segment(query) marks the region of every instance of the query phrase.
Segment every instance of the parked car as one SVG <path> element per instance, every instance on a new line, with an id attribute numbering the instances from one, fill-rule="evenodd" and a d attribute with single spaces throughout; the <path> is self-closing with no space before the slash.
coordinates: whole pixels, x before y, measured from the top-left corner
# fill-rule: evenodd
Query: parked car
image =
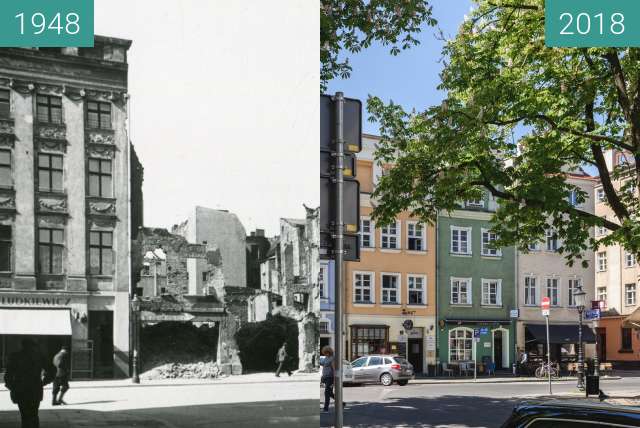
<path id="1" fill-rule="evenodd" d="M 640 408 L 574 400 L 563 401 L 553 400 L 551 401 L 529 401 L 518 404 L 509 418 L 502 426 L 502 428 L 583 428 L 594 427 L 603 428 L 640 427 Z"/>
<path id="2" fill-rule="evenodd" d="M 408 381 L 414 378 L 414 368 L 405 358 L 395 355 L 384 355 L 376 354 L 361 357 L 351 362 L 353 369 L 354 383 L 358 384 L 365 383 L 380 383 L 385 386 L 388 386 L 395 382 L 402 386 L 406 385 Z"/>
<path id="3" fill-rule="evenodd" d="M 343 385 L 346 384 L 353 384 L 354 382 L 354 376 L 352 367 L 350 362 L 346 360 L 343 360 L 343 367 L 342 365 L 343 373 Z M 322 370 L 318 371 L 321 377 Z"/>

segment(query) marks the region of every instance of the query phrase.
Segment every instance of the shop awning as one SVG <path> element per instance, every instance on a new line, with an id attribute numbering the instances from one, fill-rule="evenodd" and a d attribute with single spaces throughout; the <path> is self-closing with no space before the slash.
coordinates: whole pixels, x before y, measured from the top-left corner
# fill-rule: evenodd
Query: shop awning
<path id="1" fill-rule="evenodd" d="M 555 325 L 551 324 L 549 327 L 549 335 L 550 343 L 555 344 L 565 344 L 578 343 L 578 334 L 579 327 L 577 324 L 571 325 Z M 527 324 L 526 329 L 537 342 L 546 343 L 546 325 Z M 595 336 L 590 328 L 587 324 L 583 324 L 582 333 L 582 338 L 584 343 L 595 343 Z"/>
<path id="2" fill-rule="evenodd" d="M 67 309 L 6 309 L 0 309 L 0 335 L 43 335 L 72 336 L 70 311 Z"/>

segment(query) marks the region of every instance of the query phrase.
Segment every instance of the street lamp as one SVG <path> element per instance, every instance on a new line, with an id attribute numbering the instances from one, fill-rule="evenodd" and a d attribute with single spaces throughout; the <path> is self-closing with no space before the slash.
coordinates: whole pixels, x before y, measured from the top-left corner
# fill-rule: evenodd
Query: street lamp
<path id="1" fill-rule="evenodd" d="M 133 370 L 132 377 L 132 382 L 139 384 L 140 380 L 138 366 L 139 342 L 139 321 L 140 301 L 135 294 L 131 302 L 131 309 L 133 324 L 133 329 L 132 333 L 133 341 L 133 359 L 132 366 Z"/>
<path id="2" fill-rule="evenodd" d="M 573 296 L 579 316 L 579 333 L 578 340 L 579 338 L 578 349 L 578 385 L 577 385 L 580 390 L 584 390 L 584 360 L 583 345 L 582 336 L 583 316 L 583 312 L 585 308 L 586 294 L 582 288 L 582 286 L 578 286 L 576 291 L 574 291 Z"/>

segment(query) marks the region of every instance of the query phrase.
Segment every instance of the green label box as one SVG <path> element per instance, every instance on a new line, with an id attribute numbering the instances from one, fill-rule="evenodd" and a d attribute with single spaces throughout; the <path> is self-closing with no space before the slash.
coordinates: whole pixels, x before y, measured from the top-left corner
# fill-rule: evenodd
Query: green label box
<path id="1" fill-rule="evenodd" d="M 545 45 L 551 47 L 635 47 L 640 46 L 640 0 L 545 0 Z"/>
<path id="2" fill-rule="evenodd" d="M 94 0 L 0 0 L 0 47 L 93 47 L 94 41 Z"/>

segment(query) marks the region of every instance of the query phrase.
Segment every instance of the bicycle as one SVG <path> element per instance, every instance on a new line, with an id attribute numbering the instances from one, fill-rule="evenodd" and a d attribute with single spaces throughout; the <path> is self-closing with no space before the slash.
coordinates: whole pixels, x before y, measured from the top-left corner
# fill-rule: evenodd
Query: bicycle
<path id="1" fill-rule="evenodd" d="M 550 373 L 552 378 L 558 378 L 559 376 L 559 371 L 557 367 L 552 363 L 551 366 L 543 362 L 542 361 L 540 365 L 535 371 L 535 376 L 538 378 L 544 378 L 548 377 L 550 371 Z"/>

